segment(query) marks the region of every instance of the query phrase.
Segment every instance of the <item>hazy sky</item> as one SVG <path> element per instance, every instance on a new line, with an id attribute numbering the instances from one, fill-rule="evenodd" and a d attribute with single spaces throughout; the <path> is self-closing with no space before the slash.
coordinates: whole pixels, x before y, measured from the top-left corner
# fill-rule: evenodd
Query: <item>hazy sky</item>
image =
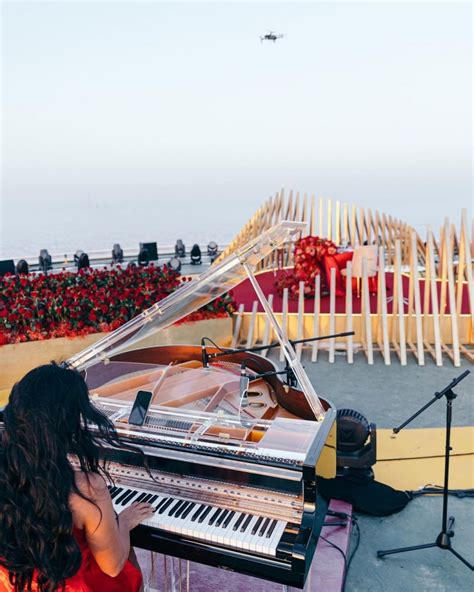
<path id="1" fill-rule="evenodd" d="M 107 242 L 117 213 L 122 211 L 134 241 L 151 218 L 162 233 L 209 223 L 221 239 L 234 234 L 266 197 L 284 187 L 384 210 L 419 226 L 426 222 L 439 226 L 445 214 L 458 220 L 461 207 L 472 206 L 472 18 L 470 2 L 304 2 L 60 2 L 3 2 L 2 9 L 2 234 L 0 254 L 17 246 L 27 227 L 39 219 L 31 212 L 55 208 L 53 223 L 65 227 L 74 219 L 72 235 L 85 232 L 91 213 L 98 217 Z M 276 43 L 260 43 L 259 36 L 271 28 L 286 35 Z M 41 236 L 32 244 L 34 253 Z"/>

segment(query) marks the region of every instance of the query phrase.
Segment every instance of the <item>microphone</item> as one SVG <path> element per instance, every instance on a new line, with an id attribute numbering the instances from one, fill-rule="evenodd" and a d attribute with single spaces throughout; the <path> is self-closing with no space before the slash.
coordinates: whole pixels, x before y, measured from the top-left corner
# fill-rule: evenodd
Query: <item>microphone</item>
<path id="1" fill-rule="evenodd" d="M 246 373 L 246 364 L 243 362 L 241 365 L 240 386 L 239 384 L 240 394 L 239 399 L 241 408 L 247 407 L 249 403 L 248 398 L 248 391 L 250 380 Z"/>
<path id="2" fill-rule="evenodd" d="M 201 340 L 201 352 L 202 364 L 203 368 L 209 368 L 208 357 L 207 350 L 206 352 L 205 340 L 203 337 Z"/>

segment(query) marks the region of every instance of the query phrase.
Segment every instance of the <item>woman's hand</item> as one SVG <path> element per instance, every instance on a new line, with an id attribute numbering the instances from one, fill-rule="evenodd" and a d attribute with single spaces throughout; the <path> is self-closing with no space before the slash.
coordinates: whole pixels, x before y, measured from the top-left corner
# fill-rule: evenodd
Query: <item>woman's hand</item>
<path id="1" fill-rule="evenodd" d="M 119 524 L 126 526 L 127 530 L 131 530 L 141 523 L 144 520 L 152 516 L 153 514 L 153 509 L 151 505 L 147 503 L 133 503 L 119 514 Z"/>

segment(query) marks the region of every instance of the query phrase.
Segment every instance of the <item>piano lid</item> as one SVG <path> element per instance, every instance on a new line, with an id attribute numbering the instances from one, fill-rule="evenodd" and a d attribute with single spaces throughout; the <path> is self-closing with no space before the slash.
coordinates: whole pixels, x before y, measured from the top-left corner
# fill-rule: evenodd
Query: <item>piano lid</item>
<path id="1" fill-rule="evenodd" d="M 316 418 L 323 419 L 324 410 L 292 346 L 276 320 L 253 274 L 258 263 L 282 245 L 296 239 L 296 235 L 304 229 L 306 225 L 300 222 L 281 221 L 233 253 L 218 264 L 211 267 L 196 279 L 183 285 L 174 292 L 116 330 L 74 356 L 67 361 L 68 366 L 84 371 L 88 371 L 97 365 L 108 365 L 112 357 L 124 351 L 140 348 L 139 342 L 166 328 L 227 292 L 248 278 L 252 284 L 272 326 L 274 332 L 281 345 L 289 366 L 297 377 L 299 385 L 312 409 Z M 164 388 L 169 384 L 167 376 Z M 118 363 L 112 360 L 113 365 Z M 166 388 L 162 389 L 166 393 Z"/>
<path id="2" fill-rule="evenodd" d="M 291 240 L 306 227 L 306 223 L 287 221 L 282 221 L 266 231 L 224 259 L 221 263 L 212 266 L 195 280 L 185 283 L 178 289 L 114 331 L 69 359 L 66 364 L 79 370 L 84 370 L 97 363 L 103 361 L 159 331 L 164 329 L 221 296 L 249 277 L 244 265 L 252 269 L 262 260 L 283 244 Z"/>

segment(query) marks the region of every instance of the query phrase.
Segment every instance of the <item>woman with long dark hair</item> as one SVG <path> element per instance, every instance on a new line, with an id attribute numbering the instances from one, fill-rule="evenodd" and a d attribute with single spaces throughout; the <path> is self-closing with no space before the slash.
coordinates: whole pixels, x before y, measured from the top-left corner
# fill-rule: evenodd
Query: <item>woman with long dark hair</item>
<path id="1" fill-rule="evenodd" d="M 120 448 L 121 443 L 111 422 L 91 404 L 86 383 L 79 373 L 52 363 L 32 370 L 14 386 L 4 413 L 4 432 L 0 448 L 0 592 L 52 592 L 60 589 L 69 592 L 138 592 L 142 583 L 140 570 L 130 562 L 130 530 L 152 514 L 151 506 L 145 503 L 134 504 L 116 516 L 104 477 L 106 473 L 99 459 L 101 440 Z M 94 434 L 89 428 L 93 425 L 96 429 Z"/>

